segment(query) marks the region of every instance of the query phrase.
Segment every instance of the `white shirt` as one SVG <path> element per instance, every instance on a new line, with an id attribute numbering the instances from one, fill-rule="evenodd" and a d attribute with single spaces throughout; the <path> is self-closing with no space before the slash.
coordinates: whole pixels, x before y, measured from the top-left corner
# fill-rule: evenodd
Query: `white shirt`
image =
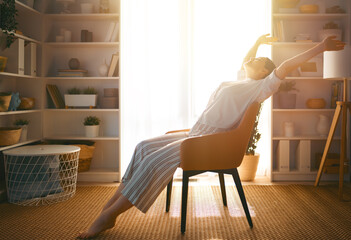
<path id="1" fill-rule="evenodd" d="M 195 131 L 200 131 L 193 128 L 197 125 L 212 127 L 219 129 L 229 129 L 235 126 L 239 122 L 248 106 L 254 102 L 262 102 L 278 90 L 281 81 L 275 74 L 275 70 L 272 73 L 262 80 L 246 79 L 241 81 L 233 82 L 223 82 L 211 96 L 206 108 L 192 129 L 190 135 L 200 135 L 206 133 L 194 132 Z"/>

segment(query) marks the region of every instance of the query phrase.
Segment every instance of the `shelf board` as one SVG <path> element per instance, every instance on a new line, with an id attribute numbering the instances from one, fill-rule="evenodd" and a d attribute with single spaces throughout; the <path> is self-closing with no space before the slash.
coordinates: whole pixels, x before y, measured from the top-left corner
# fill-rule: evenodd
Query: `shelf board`
<path id="1" fill-rule="evenodd" d="M 40 12 L 36 10 L 21 2 L 17 0 L 15 0 L 15 3 L 17 7 L 20 7 L 15 9 L 21 10 L 18 8 L 21 8 L 33 13 L 37 14 L 41 14 Z"/>
<path id="2" fill-rule="evenodd" d="M 50 80 L 119 80 L 119 77 L 45 77 L 45 79 Z"/>
<path id="3" fill-rule="evenodd" d="M 103 140 L 110 141 L 118 141 L 119 139 L 119 137 L 103 136 L 92 138 L 87 137 L 83 136 L 71 135 L 64 136 L 56 135 L 58 136 L 54 135 L 56 136 L 50 136 L 44 137 L 45 139 L 49 139 L 66 140 L 100 140 L 105 141 Z"/>
<path id="4" fill-rule="evenodd" d="M 25 78 L 34 79 L 41 78 L 37 76 L 23 75 L 14 73 L 6 72 L 0 72 L 0 76 L 10 77 L 21 78 Z"/>
<path id="5" fill-rule="evenodd" d="M 327 140 L 327 136 L 321 136 L 316 135 L 312 136 L 298 136 L 290 137 L 280 136 L 276 136 L 272 137 L 272 140 Z M 333 140 L 339 140 L 342 138 L 339 136 L 334 136 Z"/>
<path id="6" fill-rule="evenodd" d="M 74 20 L 78 20 L 76 19 L 83 20 L 101 20 L 114 19 L 119 18 L 120 15 L 117 13 L 95 13 L 89 14 L 75 13 L 73 14 L 44 14 L 44 17 L 49 18 L 53 20 L 69 21 Z"/>
<path id="7" fill-rule="evenodd" d="M 0 112 L 0 115 L 10 115 L 23 114 L 38 113 L 42 111 L 38 109 L 33 109 L 35 110 L 20 110 L 14 111 Z"/>
<path id="8" fill-rule="evenodd" d="M 288 14 L 282 13 L 274 13 L 273 16 L 273 18 L 280 19 L 285 19 L 297 21 L 298 20 L 303 20 L 307 19 L 310 20 L 314 20 L 339 19 L 346 18 L 350 15 L 345 13 L 337 14 L 330 14 L 326 13 L 324 14 L 318 13 L 314 14 L 294 13 L 286 13 Z"/>
<path id="9" fill-rule="evenodd" d="M 2 151 L 10 149 L 21 146 L 36 142 L 41 141 L 41 139 L 33 139 L 31 140 L 30 140 L 22 142 L 8 146 L 2 147 L 0 147 L 0 151 Z"/>
<path id="10" fill-rule="evenodd" d="M 302 109 L 272 109 L 273 112 L 335 112 L 335 109 L 325 109 L 327 108 L 321 109 L 306 109 L 308 108 L 304 109 L 304 108 Z"/>
<path id="11" fill-rule="evenodd" d="M 95 48 L 98 47 L 117 47 L 119 46 L 119 42 L 46 42 L 45 44 L 46 46 L 55 47 L 66 48 L 70 48 L 74 47 L 75 48 L 80 47 L 78 48 L 91 47 Z"/>
<path id="12" fill-rule="evenodd" d="M 84 108 L 78 108 L 74 109 L 45 109 L 45 112 L 76 112 L 119 112 L 119 109 L 94 109 Z"/>

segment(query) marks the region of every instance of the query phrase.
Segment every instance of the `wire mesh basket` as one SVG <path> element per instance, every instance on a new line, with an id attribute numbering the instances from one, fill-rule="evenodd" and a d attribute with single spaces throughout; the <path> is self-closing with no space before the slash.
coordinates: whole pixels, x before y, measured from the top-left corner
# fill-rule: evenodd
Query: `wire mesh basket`
<path id="1" fill-rule="evenodd" d="M 53 145 L 32 145 L 4 151 L 5 169 L 5 178 L 6 178 L 8 201 L 15 204 L 29 206 L 33 206 L 46 205 L 66 200 L 75 195 L 77 178 L 78 163 L 80 148 L 75 146 Z"/>

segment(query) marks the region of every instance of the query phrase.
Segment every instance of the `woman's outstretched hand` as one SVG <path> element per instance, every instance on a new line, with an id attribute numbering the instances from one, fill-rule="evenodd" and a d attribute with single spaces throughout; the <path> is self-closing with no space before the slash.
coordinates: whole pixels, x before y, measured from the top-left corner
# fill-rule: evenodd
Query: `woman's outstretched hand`
<path id="1" fill-rule="evenodd" d="M 260 44 L 266 44 L 271 45 L 272 43 L 277 41 L 277 38 L 276 37 L 268 36 L 271 34 L 265 34 L 261 36 L 257 39 L 257 43 Z"/>
<path id="2" fill-rule="evenodd" d="M 326 37 L 323 41 L 324 49 L 324 51 L 336 51 L 344 49 L 345 43 L 339 40 L 335 40 L 336 36 L 328 36 L 330 37 Z"/>

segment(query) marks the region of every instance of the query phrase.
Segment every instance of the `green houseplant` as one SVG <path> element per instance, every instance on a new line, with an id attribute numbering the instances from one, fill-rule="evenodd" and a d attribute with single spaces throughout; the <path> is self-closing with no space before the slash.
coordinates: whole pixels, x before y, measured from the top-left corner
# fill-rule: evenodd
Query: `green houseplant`
<path id="1" fill-rule="evenodd" d="M 250 181 L 254 180 L 256 173 L 260 155 L 256 153 L 257 144 L 261 137 L 261 135 L 258 130 L 258 124 L 261 111 L 262 107 L 262 103 L 261 102 L 258 112 L 256 116 L 255 121 L 251 135 L 243 160 L 241 164 L 238 168 L 239 175 L 242 181 Z"/>
<path id="2" fill-rule="evenodd" d="M 14 33 L 15 33 L 17 29 L 18 23 L 16 19 L 17 13 L 18 12 L 15 7 L 15 0 L 2 0 L 0 4 L 0 24 L 1 32 L 0 43 L 2 50 L 3 50 L 10 47 L 11 45 L 15 40 L 15 38 Z"/>
<path id="3" fill-rule="evenodd" d="M 18 119 L 14 121 L 14 125 L 18 127 L 21 127 L 22 129 L 20 140 L 20 142 L 23 142 L 27 140 L 27 134 L 28 130 L 29 120 L 25 119 Z"/>
<path id="4" fill-rule="evenodd" d="M 85 129 L 85 136 L 89 138 L 93 138 L 98 136 L 99 134 L 99 129 L 101 120 L 96 116 L 87 116 L 84 120 L 83 125 L 84 123 Z"/>
<path id="5" fill-rule="evenodd" d="M 278 104 L 279 108 L 284 109 L 292 109 L 296 108 L 296 98 L 297 94 L 292 91 L 300 91 L 295 87 L 296 83 L 295 81 L 284 81 L 280 84 L 277 95 L 278 99 Z"/>
<path id="6" fill-rule="evenodd" d="M 83 94 L 81 93 L 82 91 L 75 87 L 74 88 L 68 89 L 67 94 L 64 95 L 65 100 L 65 104 L 67 108 L 70 107 L 87 107 L 92 108 L 96 107 L 97 101 L 97 92 L 94 88 L 90 87 L 87 88 L 83 90 Z"/>

